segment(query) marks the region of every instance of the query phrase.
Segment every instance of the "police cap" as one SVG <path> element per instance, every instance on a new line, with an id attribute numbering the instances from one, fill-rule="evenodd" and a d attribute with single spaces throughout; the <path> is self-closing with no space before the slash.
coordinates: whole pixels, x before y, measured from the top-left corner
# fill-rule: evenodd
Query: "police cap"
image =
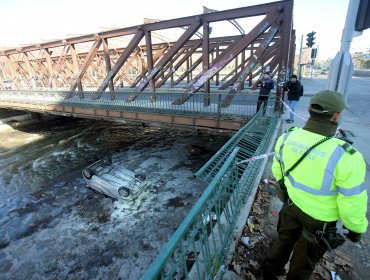
<path id="1" fill-rule="evenodd" d="M 310 110 L 316 113 L 328 115 L 333 115 L 336 113 L 340 112 L 344 109 L 346 105 L 343 97 L 341 93 L 334 91 L 324 90 L 326 91 L 321 91 L 317 93 L 311 98 L 309 110 Z"/>

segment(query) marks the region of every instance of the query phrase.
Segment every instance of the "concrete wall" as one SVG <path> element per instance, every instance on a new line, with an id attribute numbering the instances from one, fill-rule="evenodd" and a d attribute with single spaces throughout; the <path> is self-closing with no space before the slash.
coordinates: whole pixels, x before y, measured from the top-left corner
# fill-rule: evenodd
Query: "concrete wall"
<path id="1" fill-rule="evenodd" d="M 353 76 L 358 77 L 370 77 L 370 69 L 355 69 L 353 73 Z"/>

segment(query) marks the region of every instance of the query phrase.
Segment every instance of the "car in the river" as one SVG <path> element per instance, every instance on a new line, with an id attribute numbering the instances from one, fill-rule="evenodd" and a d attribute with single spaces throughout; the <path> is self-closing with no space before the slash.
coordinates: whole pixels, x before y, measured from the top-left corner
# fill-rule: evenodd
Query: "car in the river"
<path id="1" fill-rule="evenodd" d="M 141 174 L 136 174 L 120 165 L 114 164 L 109 160 L 105 159 L 102 159 L 83 169 L 82 174 L 86 182 L 87 186 L 106 195 L 122 201 L 131 202 L 135 200 L 141 194 L 148 189 L 149 183 L 145 178 L 145 175 Z"/>

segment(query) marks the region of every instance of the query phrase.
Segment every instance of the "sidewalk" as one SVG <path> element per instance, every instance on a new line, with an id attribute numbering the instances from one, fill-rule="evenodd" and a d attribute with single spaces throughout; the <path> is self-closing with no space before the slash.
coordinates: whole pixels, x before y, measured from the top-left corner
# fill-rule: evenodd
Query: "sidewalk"
<path id="1" fill-rule="evenodd" d="M 275 194 L 275 187 L 268 183 L 268 179 L 271 175 L 271 169 L 272 159 L 270 159 L 265 170 L 264 180 L 260 184 L 248 221 L 245 225 L 241 239 L 235 251 L 233 260 L 230 264 L 228 274 L 223 278 L 228 280 L 251 279 L 262 279 L 262 265 L 266 252 L 277 235 L 276 230 L 278 215 L 282 204 Z M 370 94 L 368 90 L 370 86 L 370 78 L 353 78 L 347 104 L 347 108 L 344 112 L 343 119 L 341 126 L 347 133 L 349 138 L 354 142 L 353 146 L 363 154 L 367 166 L 366 183 L 369 190 L 370 182 L 370 150 L 367 145 L 370 141 L 370 111 L 368 107 L 370 103 Z M 349 241 L 331 253 L 327 253 L 320 263 L 316 267 L 312 279 L 332 279 L 330 271 L 336 271 L 342 280 L 365 280 L 370 279 L 370 231 L 362 236 L 361 243 L 353 243 Z M 312 79 L 302 79 L 305 91 L 303 96 L 297 106 L 296 113 L 302 118 L 296 117 L 293 125 L 284 122 L 290 116 L 287 110 L 282 116 L 282 132 L 292 126 L 303 127 L 308 117 L 308 107 L 310 99 L 315 93 L 326 88 L 326 75 Z M 242 240 L 252 241 L 252 246 Z M 369 210 L 367 216 L 370 221 Z M 281 280 L 286 278 L 282 275 Z"/>

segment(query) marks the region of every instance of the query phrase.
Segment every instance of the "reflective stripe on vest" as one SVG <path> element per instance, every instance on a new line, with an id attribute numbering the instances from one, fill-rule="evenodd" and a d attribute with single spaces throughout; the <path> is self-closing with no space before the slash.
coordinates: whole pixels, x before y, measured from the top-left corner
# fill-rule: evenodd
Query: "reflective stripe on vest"
<path id="1" fill-rule="evenodd" d="M 357 195 L 363 192 L 363 191 L 367 189 L 364 181 L 363 183 L 357 186 L 353 187 L 350 189 L 344 188 L 337 186 L 337 188 L 342 195 L 347 196 L 352 196 Z"/>
<path id="2" fill-rule="evenodd" d="M 332 153 L 328 162 L 325 168 L 323 179 L 321 187 L 321 190 L 328 195 L 333 195 L 330 189 L 334 179 L 334 174 L 336 166 L 343 155 L 346 151 L 340 146 L 337 146 L 333 153 Z"/>
<path id="3" fill-rule="evenodd" d="M 359 194 L 366 189 L 365 183 L 356 186 L 349 189 L 338 186 L 337 185 L 335 190 L 330 190 L 334 179 L 334 175 L 335 169 L 339 161 L 346 151 L 342 146 L 337 146 L 331 155 L 325 169 L 321 187 L 320 189 L 314 189 L 306 185 L 296 181 L 293 176 L 289 174 L 287 177 L 294 188 L 299 189 L 305 192 L 315 195 L 329 196 L 333 196 L 339 193 L 345 196 L 351 196 Z M 285 172 L 285 166 L 282 160 L 283 154 L 283 147 L 287 138 L 290 132 L 284 135 L 283 141 L 280 147 L 280 152 L 279 150 L 280 157 L 275 155 L 276 160 L 281 164 L 284 174 Z"/>
<path id="4" fill-rule="evenodd" d="M 337 194 L 338 192 L 338 190 L 329 191 L 320 189 L 314 189 L 309 186 L 302 184 L 294 180 L 294 178 L 290 175 L 288 175 L 288 178 L 290 182 L 293 187 L 301 190 L 308 193 L 315 195 L 329 196 L 333 196 Z"/>
<path id="5" fill-rule="evenodd" d="M 284 172 L 285 168 L 284 162 L 282 161 L 283 151 L 283 147 L 284 145 L 286 140 L 291 132 L 289 132 L 284 135 L 282 143 L 279 150 L 280 157 L 277 156 L 277 154 L 275 154 L 275 157 L 277 161 L 281 164 L 283 172 Z"/>

